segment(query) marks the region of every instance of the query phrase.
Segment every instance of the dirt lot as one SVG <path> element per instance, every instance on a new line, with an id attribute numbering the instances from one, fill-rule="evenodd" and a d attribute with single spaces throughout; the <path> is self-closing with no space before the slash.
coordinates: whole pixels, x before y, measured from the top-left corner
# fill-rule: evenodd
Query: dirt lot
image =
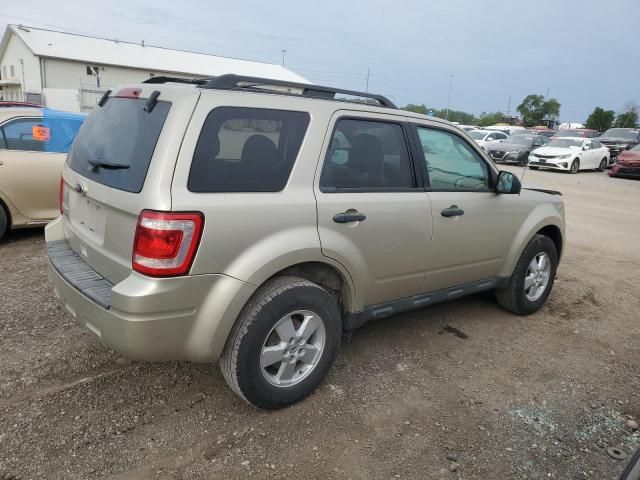
<path id="1" fill-rule="evenodd" d="M 610 445 L 630 454 L 640 443 L 640 435 L 625 424 L 630 419 L 640 420 L 640 248 L 640 182 L 608 178 L 605 174 L 585 172 L 575 175 L 528 171 L 526 181 L 559 189 L 565 194 L 568 224 L 568 244 L 555 289 L 543 310 L 525 319 L 504 312 L 488 298 L 478 296 L 367 325 L 344 342 L 340 357 L 325 383 L 307 400 L 291 408 L 274 412 L 258 411 L 244 404 L 227 388 L 216 366 L 184 364 L 131 364 L 99 344 L 95 338 L 76 325 L 55 300 L 47 280 L 42 231 L 19 232 L 0 246 L 0 479 L 65 479 L 106 477 L 120 479 L 292 478 L 559 479 L 615 479 L 625 463 L 606 454 Z"/>

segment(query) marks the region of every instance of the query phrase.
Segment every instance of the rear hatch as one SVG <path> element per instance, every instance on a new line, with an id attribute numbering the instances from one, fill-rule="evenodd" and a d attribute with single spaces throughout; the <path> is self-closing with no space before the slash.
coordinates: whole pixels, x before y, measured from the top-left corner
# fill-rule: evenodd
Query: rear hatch
<path id="1" fill-rule="evenodd" d="M 91 268 L 115 285 L 130 274 L 132 267 L 132 249 L 138 217 L 143 209 L 171 211 L 170 185 L 180 145 L 199 96 L 199 90 L 191 86 L 151 85 L 137 85 L 116 90 L 102 106 L 97 106 L 85 122 L 77 135 L 63 171 L 63 204 L 65 232 L 71 248 L 85 260 Z M 156 103 L 147 100 L 157 96 Z"/>

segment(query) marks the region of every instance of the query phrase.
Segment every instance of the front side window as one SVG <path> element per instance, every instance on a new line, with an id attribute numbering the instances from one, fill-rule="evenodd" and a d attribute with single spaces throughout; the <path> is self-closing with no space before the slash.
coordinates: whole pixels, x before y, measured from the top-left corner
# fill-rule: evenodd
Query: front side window
<path id="1" fill-rule="evenodd" d="M 188 190 L 192 192 L 210 193 L 215 192 L 277 192 L 283 189 L 288 179 L 309 123 L 309 113 L 266 109 L 235 107 L 220 107 L 211 111 L 206 119 L 196 146 L 188 181 Z"/>
<path id="2" fill-rule="evenodd" d="M 320 180 L 320 188 L 324 191 L 334 191 L 342 189 L 372 190 L 399 189 L 413 188 L 415 185 L 408 148 L 401 124 L 355 119 L 342 119 L 336 124 L 324 164 Z"/>
<path id="3" fill-rule="evenodd" d="M 440 130 L 418 127 L 418 133 L 421 145 L 424 153 L 426 170 L 431 190 L 486 189 L 490 188 L 490 178 L 488 166 L 480 157 L 463 139 L 452 133 Z"/>

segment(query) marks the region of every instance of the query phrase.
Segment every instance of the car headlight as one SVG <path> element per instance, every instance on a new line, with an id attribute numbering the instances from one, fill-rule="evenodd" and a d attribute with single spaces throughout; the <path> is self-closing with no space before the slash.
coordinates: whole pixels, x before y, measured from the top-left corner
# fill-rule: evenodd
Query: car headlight
<path id="1" fill-rule="evenodd" d="M 555 158 L 562 159 L 568 158 L 572 155 L 570 154 L 564 154 L 566 155 L 562 155 Z"/>

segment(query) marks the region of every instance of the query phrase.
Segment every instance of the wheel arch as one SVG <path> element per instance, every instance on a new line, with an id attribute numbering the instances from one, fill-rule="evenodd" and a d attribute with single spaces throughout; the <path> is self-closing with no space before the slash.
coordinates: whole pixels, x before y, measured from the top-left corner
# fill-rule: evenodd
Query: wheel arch
<path id="1" fill-rule="evenodd" d="M 558 249 L 558 258 L 560 261 L 564 246 L 564 224 L 563 220 L 554 207 L 550 204 L 542 204 L 532 211 L 520 227 L 515 236 L 509 251 L 508 256 L 502 269 L 499 276 L 507 278 L 511 276 L 519 259 L 527 245 L 535 235 L 540 234 L 548 236 L 554 243 Z"/>
<path id="2" fill-rule="evenodd" d="M 351 277 L 346 271 L 339 268 L 328 261 L 311 260 L 294 264 L 281 269 L 273 274 L 262 282 L 263 284 L 273 278 L 285 276 L 293 276 L 303 278 L 319 285 L 331 293 L 336 299 L 342 311 L 347 312 L 353 311 L 355 307 L 355 291 Z"/>

